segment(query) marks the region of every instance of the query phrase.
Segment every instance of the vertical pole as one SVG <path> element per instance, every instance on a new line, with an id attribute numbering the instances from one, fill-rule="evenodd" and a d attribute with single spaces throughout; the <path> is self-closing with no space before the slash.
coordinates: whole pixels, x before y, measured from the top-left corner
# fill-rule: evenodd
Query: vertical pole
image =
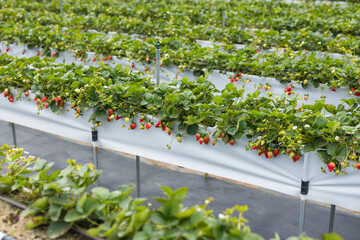
<path id="1" fill-rule="evenodd" d="M 303 194 L 301 197 L 300 207 L 299 222 L 299 227 L 298 234 L 299 236 L 304 232 L 305 218 L 306 203 L 306 199 L 303 198 Z"/>
<path id="2" fill-rule="evenodd" d="M 333 232 L 334 221 L 336 206 L 337 205 L 331 204 L 330 218 L 329 225 L 329 233 Z"/>
<path id="3" fill-rule="evenodd" d="M 140 178 L 140 156 L 137 156 L 136 154 L 136 178 L 137 186 L 136 184 L 137 188 L 137 197 L 140 197 L 141 193 Z"/>
<path id="4" fill-rule="evenodd" d="M 98 147 L 97 143 L 98 139 L 98 134 L 97 130 L 92 130 L 92 134 L 93 150 L 93 163 L 95 166 L 97 170 L 99 168 L 98 161 Z M 99 179 L 96 183 L 96 185 L 97 187 L 99 183 Z"/>
<path id="5" fill-rule="evenodd" d="M 160 44 L 158 40 L 156 43 L 156 84 L 159 84 L 160 82 L 160 50 L 161 52 L 160 48 Z"/>
<path id="6" fill-rule="evenodd" d="M 208 173 L 205 173 L 205 178 L 208 179 L 209 177 Z"/>
<path id="7" fill-rule="evenodd" d="M 222 12 L 222 26 L 224 29 L 225 25 L 225 8 L 223 5 Z"/>
<path id="8" fill-rule="evenodd" d="M 17 146 L 17 142 L 16 133 L 15 124 L 13 123 L 11 123 L 12 131 L 13 138 L 13 142 L 14 146 Z"/>
<path id="9" fill-rule="evenodd" d="M 310 164 L 309 157 L 309 153 L 305 153 L 304 156 L 303 174 L 301 184 L 300 208 L 299 219 L 299 224 L 298 235 L 300 236 L 304 231 L 305 220 L 306 204 L 306 195 L 308 194 L 309 188 L 309 170 Z"/>
<path id="10" fill-rule="evenodd" d="M 60 0 L 60 8 L 61 18 L 63 18 L 63 7 L 62 0 Z"/>

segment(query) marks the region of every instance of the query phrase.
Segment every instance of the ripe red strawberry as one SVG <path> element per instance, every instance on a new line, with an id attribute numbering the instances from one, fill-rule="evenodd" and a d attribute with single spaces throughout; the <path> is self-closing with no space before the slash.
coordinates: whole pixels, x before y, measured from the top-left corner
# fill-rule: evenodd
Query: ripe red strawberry
<path id="1" fill-rule="evenodd" d="M 237 77 L 233 80 L 235 80 L 235 82 L 239 81 L 239 78 Z"/>
<path id="2" fill-rule="evenodd" d="M 105 58 L 102 58 L 101 61 L 105 61 Z"/>
<path id="3" fill-rule="evenodd" d="M 170 128 L 168 132 L 167 130 L 168 135 L 171 135 L 172 131 Z"/>
<path id="4" fill-rule="evenodd" d="M 149 57 L 148 57 L 145 59 L 147 63 L 149 61 Z"/>
<path id="5" fill-rule="evenodd" d="M 23 50 L 22 52 L 23 56 L 25 54 L 25 50 Z"/>
<path id="6" fill-rule="evenodd" d="M 279 150 L 278 149 L 274 149 L 273 154 L 276 158 L 279 153 Z"/>
<path id="7" fill-rule="evenodd" d="M 241 76 L 242 74 L 240 72 L 236 75 Z"/>
<path id="8" fill-rule="evenodd" d="M 308 96 L 304 96 L 304 100 L 308 100 Z"/>
<path id="9" fill-rule="evenodd" d="M 61 100 L 61 97 L 59 96 L 57 96 L 55 100 L 57 101 L 57 102 Z"/>
<path id="10" fill-rule="evenodd" d="M 257 51 L 256 49 L 256 53 L 259 53 L 258 49 Z"/>
<path id="11" fill-rule="evenodd" d="M 45 106 L 46 106 L 47 109 L 49 106 L 49 104 L 47 102 Z"/>
<path id="12" fill-rule="evenodd" d="M 300 159 L 301 155 L 295 155 L 293 158 L 293 163 L 294 163 Z"/>
<path id="13" fill-rule="evenodd" d="M 63 102 L 62 100 L 61 100 L 57 102 L 57 106 L 60 106 L 58 107 L 62 106 Z"/>
<path id="14" fill-rule="evenodd" d="M 332 91 L 336 91 L 336 89 L 332 87 L 331 89 Z"/>
<path id="15" fill-rule="evenodd" d="M 144 121 L 145 119 L 140 118 L 139 122 L 140 120 L 140 123 Z"/>
<path id="16" fill-rule="evenodd" d="M 9 50 L 9 48 L 6 48 L 6 52 L 10 51 Z"/>
<path id="17" fill-rule="evenodd" d="M 37 99 L 38 98 L 34 97 L 34 101 L 37 101 Z"/>
<path id="18" fill-rule="evenodd" d="M 166 126 L 164 125 L 161 126 L 162 130 L 162 131 L 166 131 Z"/>
<path id="19" fill-rule="evenodd" d="M 141 39 L 144 41 L 146 41 L 146 38 Z"/>
<path id="20" fill-rule="evenodd" d="M 224 132 L 221 132 L 221 133 L 218 138 L 223 138 L 225 136 Z"/>
<path id="21" fill-rule="evenodd" d="M 29 92 L 26 92 L 24 93 L 27 98 L 29 96 Z"/>
<path id="22" fill-rule="evenodd" d="M 328 165 L 328 168 L 330 172 L 336 167 L 335 163 L 334 162 L 330 162 Z"/>
<path id="23" fill-rule="evenodd" d="M 201 138 L 199 138 L 199 142 L 201 145 L 204 141 L 204 140 L 201 136 Z"/>
<path id="24" fill-rule="evenodd" d="M 360 92 L 355 92 L 354 95 L 356 96 L 360 96 Z"/>
<path id="25" fill-rule="evenodd" d="M 265 150 L 264 154 L 267 159 L 268 157 L 268 152 L 266 151 Z"/>
<path id="26" fill-rule="evenodd" d="M 48 98 L 45 96 L 44 98 L 43 96 L 42 103 L 45 103 L 46 102 Z"/>
<path id="27" fill-rule="evenodd" d="M 7 97 L 9 94 L 9 92 L 4 92 L 4 97 Z"/>
<path id="28" fill-rule="evenodd" d="M 93 62 L 97 61 L 96 60 L 95 56 L 93 59 Z"/>
<path id="29" fill-rule="evenodd" d="M 131 67 L 134 68 L 136 66 L 133 64 L 131 64 Z"/>
<path id="30" fill-rule="evenodd" d="M 213 139 L 212 144 L 214 147 L 216 143 Z"/>
<path id="31" fill-rule="evenodd" d="M 112 55 L 108 56 L 108 60 L 112 60 L 112 56 L 110 56 Z"/>
<path id="32" fill-rule="evenodd" d="M 230 81 L 232 84 L 234 82 L 234 78 L 231 78 Z"/>
<path id="33" fill-rule="evenodd" d="M 268 158 L 271 159 L 273 155 L 273 152 L 269 151 L 267 154 Z"/>
<path id="34" fill-rule="evenodd" d="M 116 116 L 116 121 L 122 118 L 123 117 L 121 117 L 117 115 Z"/>
<path id="35" fill-rule="evenodd" d="M 291 92 L 292 88 L 291 86 L 288 86 L 286 89 L 287 92 Z"/>
<path id="36" fill-rule="evenodd" d="M 52 97 L 52 101 L 55 101 L 55 99 L 56 98 Z"/>
<path id="37" fill-rule="evenodd" d="M 152 126 L 151 123 L 148 122 L 145 127 L 146 131 L 147 130 Z"/>
<path id="38" fill-rule="evenodd" d="M 111 115 L 112 115 L 114 111 L 111 109 L 109 109 L 108 112 L 109 117 Z"/>
<path id="39" fill-rule="evenodd" d="M 111 120 L 111 119 L 108 115 L 107 119 L 109 123 Z"/>
<path id="40" fill-rule="evenodd" d="M 208 144 L 209 140 L 209 137 L 207 136 L 205 136 L 204 139 L 205 144 Z"/>
<path id="41" fill-rule="evenodd" d="M 229 141 L 230 145 L 234 145 L 235 143 L 235 139 L 232 139 Z"/>
<path id="42" fill-rule="evenodd" d="M 360 170 L 360 162 L 358 164 L 357 162 L 357 166 L 356 164 L 358 170 Z"/>
<path id="43" fill-rule="evenodd" d="M 37 56 L 40 56 L 40 52 L 37 52 Z"/>
<path id="44" fill-rule="evenodd" d="M 54 57 L 56 56 L 56 52 L 53 52 L 51 56 Z"/>
<path id="45" fill-rule="evenodd" d="M 36 104 L 39 105 L 40 104 L 40 100 L 36 100 Z"/>
<path id="46" fill-rule="evenodd" d="M 14 101 L 13 98 L 9 98 L 9 102 L 13 102 Z"/>
<path id="47" fill-rule="evenodd" d="M 254 150 L 259 148 L 261 146 L 257 145 L 252 148 Z"/>
<path id="48" fill-rule="evenodd" d="M 156 125 L 154 126 L 157 128 L 161 127 L 162 123 L 161 125 L 161 121 L 158 121 Z"/>
<path id="49" fill-rule="evenodd" d="M 200 134 L 198 132 L 196 135 L 196 140 L 199 140 L 200 138 Z"/>
<path id="50" fill-rule="evenodd" d="M 136 127 L 136 124 L 135 123 L 131 123 L 130 126 L 130 127 L 133 131 Z"/>

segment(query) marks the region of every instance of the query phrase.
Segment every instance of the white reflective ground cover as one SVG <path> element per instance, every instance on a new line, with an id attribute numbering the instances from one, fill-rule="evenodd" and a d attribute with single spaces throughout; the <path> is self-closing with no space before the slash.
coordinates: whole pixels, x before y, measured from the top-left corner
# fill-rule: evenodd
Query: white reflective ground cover
<path id="1" fill-rule="evenodd" d="M 200 144 L 196 141 L 194 136 L 185 136 L 182 143 L 177 143 L 173 133 L 170 137 L 159 128 L 152 127 L 148 130 L 129 130 L 121 127 L 124 122 L 121 118 L 119 121 L 112 121 L 99 128 L 99 145 L 108 148 L 180 166 L 251 184 L 294 196 L 300 197 L 301 180 L 304 175 L 309 175 L 310 185 L 308 199 L 334 204 L 351 210 L 360 211 L 360 171 L 348 168 L 349 174 L 336 176 L 332 173 L 328 174 L 321 173 L 320 166 L 326 167 L 314 152 L 309 155 L 309 168 L 304 170 L 304 158 L 295 163 L 286 156 L 280 154 L 277 158 L 267 159 L 263 156 L 259 157 L 256 151 L 245 151 L 246 137 L 236 142 L 234 146 L 218 142 L 215 146 Z M 68 112 L 64 111 L 57 115 L 46 108 L 37 115 L 37 107 L 34 101 L 16 101 L 12 104 L 5 97 L 0 97 L 0 119 L 6 121 L 54 134 L 71 139 L 91 143 L 91 125 L 88 121 L 90 114 L 85 112 L 85 116 L 75 119 L 73 109 Z M 171 148 L 169 151 L 167 146 L 172 140 Z"/>

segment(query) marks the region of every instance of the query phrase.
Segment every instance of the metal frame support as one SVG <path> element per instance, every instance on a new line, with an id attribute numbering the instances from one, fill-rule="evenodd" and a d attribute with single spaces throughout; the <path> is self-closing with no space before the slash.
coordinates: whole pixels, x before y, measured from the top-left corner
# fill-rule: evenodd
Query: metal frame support
<path id="1" fill-rule="evenodd" d="M 156 84 L 159 84 L 160 82 L 160 55 L 161 51 L 160 48 L 160 44 L 158 40 L 156 43 Z"/>
<path id="2" fill-rule="evenodd" d="M 141 190 L 140 175 L 140 156 L 136 155 L 136 185 L 137 193 L 137 197 L 140 197 L 141 195 Z"/>
<path id="3" fill-rule="evenodd" d="M 310 162 L 309 159 L 309 153 L 305 153 L 304 155 L 304 159 L 303 174 L 301 185 L 300 207 L 299 220 L 299 224 L 298 235 L 300 236 L 304 231 L 305 222 L 306 204 L 306 195 L 308 194 L 309 190 L 309 175 L 308 171 Z"/>
<path id="4" fill-rule="evenodd" d="M 333 232 L 334 222 L 335 215 L 336 205 L 332 204 L 331 205 L 330 217 L 329 226 L 329 233 Z"/>
<path id="5" fill-rule="evenodd" d="M 15 124 L 14 123 L 10 123 L 12 129 L 13 141 L 14 146 L 17 146 L 17 140 L 16 133 Z"/>
<path id="6" fill-rule="evenodd" d="M 98 147 L 97 143 L 98 139 L 98 131 L 96 130 L 92 130 L 92 134 L 93 150 L 93 162 L 97 170 L 99 168 L 98 161 Z M 99 183 L 99 179 L 96 183 L 96 185 L 97 187 Z"/>
<path id="7" fill-rule="evenodd" d="M 205 173 L 205 178 L 208 179 L 209 178 L 209 174 L 207 173 Z"/>
<path id="8" fill-rule="evenodd" d="M 60 10 L 61 16 L 63 19 L 63 5 L 62 0 L 60 0 Z"/>
<path id="9" fill-rule="evenodd" d="M 223 29 L 225 26 L 225 21 L 226 15 L 225 8 L 223 5 L 222 12 L 222 25 Z"/>

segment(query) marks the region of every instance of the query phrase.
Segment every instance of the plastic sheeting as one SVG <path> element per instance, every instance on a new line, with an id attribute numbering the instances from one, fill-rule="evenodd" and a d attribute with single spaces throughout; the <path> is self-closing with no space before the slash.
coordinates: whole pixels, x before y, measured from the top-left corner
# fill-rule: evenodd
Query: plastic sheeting
<path id="1" fill-rule="evenodd" d="M 360 211 L 360 205 L 357 201 L 360 197 L 360 171 L 347 167 L 349 174 L 336 176 L 332 173 L 328 174 L 321 173 L 320 167 L 327 167 L 318 157 L 316 153 L 310 153 L 307 157 L 307 163 L 304 168 L 304 158 L 294 163 L 286 156 L 280 154 L 277 158 L 267 159 L 263 156 L 259 157 L 256 151 L 244 151 L 248 140 L 244 138 L 236 142 L 234 146 L 219 141 L 215 146 L 200 144 L 191 136 L 185 136 L 182 143 L 177 143 L 175 135 L 169 135 L 159 129 L 153 127 L 148 130 L 130 130 L 126 127 L 122 129 L 123 119 L 106 123 L 98 129 L 98 144 L 104 147 L 192 169 L 243 182 L 298 197 L 300 197 L 301 179 L 308 178 L 310 182 L 310 190 L 306 198 L 321 202 L 334 204 L 351 210 Z M 6 98 L 0 97 L 0 119 L 54 134 L 71 139 L 91 143 L 91 124 L 86 121 L 92 113 L 85 113 L 85 116 L 75 119 L 73 111 L 62 111 L 60 115 L 56 115 L 49 109 L 44 109 L 38 116 L 36 103 L 24 100 L 11 103 Z M 171 143 L 171 150 L 166 146 Z"/>

